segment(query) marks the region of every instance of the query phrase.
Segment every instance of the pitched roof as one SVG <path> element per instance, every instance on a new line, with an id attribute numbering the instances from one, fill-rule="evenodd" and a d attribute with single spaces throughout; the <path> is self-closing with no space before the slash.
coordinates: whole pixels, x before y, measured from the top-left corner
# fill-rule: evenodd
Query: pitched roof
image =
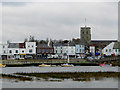
<path id="1" fill-rule="evenodd" d="M 120 42 L 115 42 L 113 49 L 120 49 Z"/>
<path id="2" fill-rule="evenodd" d="M 19 43 L 9 43 L 8 48 L 19 48 Z"/>
<path id="3" fill-rule="evenodd" d="M 8 48 L 25 48 L 25 43 L 9 43 Z"/>
<path id="4" fill-rule="evenodd" d="M 65 44 L 59 43 L 54 43 L 54 46 L 68 46 L 68 43 L 63 43 Z M 69 43 L 69 46 L 75 46 L 75 44 L 73 43 Z"/>

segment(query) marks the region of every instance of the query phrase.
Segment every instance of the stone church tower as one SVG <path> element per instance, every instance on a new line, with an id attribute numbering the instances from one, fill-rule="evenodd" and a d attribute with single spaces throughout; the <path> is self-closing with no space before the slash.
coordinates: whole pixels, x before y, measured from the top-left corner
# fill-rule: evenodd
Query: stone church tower
<path id="1" fill-rule="evenodd" d="M 80 30 L 81 34 L 80 32 L 81 40 L 84 44 L 87 44 L 91 42 L 91 28 L 86 26 L 80 28 L 81 32 Z"/>

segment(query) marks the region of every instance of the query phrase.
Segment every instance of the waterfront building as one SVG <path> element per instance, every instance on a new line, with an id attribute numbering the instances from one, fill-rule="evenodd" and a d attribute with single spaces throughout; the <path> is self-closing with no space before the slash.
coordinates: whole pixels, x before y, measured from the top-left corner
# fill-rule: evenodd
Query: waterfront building
<path id="1" fill-rule="evenodd" d="M 7 59 L 16 59 L 17 56 L 18 58 L 19 52 L 19 43 L 9 43 L 8 46 L 8 50 Z"/>
<path id="2" fill-rule="evenodd" d="M 2 56 L 1 54 L 2 59 L 9 59 L 7 60 L 16 59 L 23 59 L 34 58 L 34 55 L 36 55 L 36 42 L 25 42 L 23 43 L 15 43 L 1 44 L 2 50 Z"/>
<path id="3" fill-rule="evenodd" d="M 49 44 L 38 44 L 37 47 L 37 51 L 36 49 L 37 57 L 36 55 L 37 59 L 45 58 L 49 58 L 47 57 L 50 56 L 54 53 L 54 48 L 53 47 L 48 45 Z"/>
<path id="4" fill-rule="evenodd" d="M 58 55 L 60 59 L 61 58 L 64 58 L 62 59 L 67 58 L 68 54 L 70 57 L 75 57 L 76 53 L 75 55 L 75 45 L 71 43 L 68 45 L 69 44 L 65 44 L 55 43 L 54 46 L 54 53 Z"/>
<path id="5" fill-rule="evenodd" d="M 89 47 L 89 51 L 92 56 L 97 56 L 102 54 L 102 52 L 103 46 L 100 44 L 90 44 L 88 45 Z"/>
<path id="6" fill-rule="evenodd" d="M 76 50 L 75 51 L 77 56 L 80 57 L 84 56 L 85 52 L 85 45 L 81 44 L 76 44 L 75 47 Z"/>
<path id="7" fill-rule="evenodd" d="M 1 53 L 1 59 L 6 60 L 7 59 L 8 51 L 8 44 L 0 44 L 1 50 L 2 50 Z"/>
<path id="8" fill-rule="evenodd" d="M 120 55 L 120 42 L 113 42 L 111 43 L 102 50 L 102 53 L 106 56 L 116 56 Z"/>
<path id="9" fill-rule="evenodd" d="M 26 58 L 29 59 L 34 59 L 36 56 L 36 49 L 37 45 L 36 47 L 36 42 L 25 42 L 26 54 Z"/>

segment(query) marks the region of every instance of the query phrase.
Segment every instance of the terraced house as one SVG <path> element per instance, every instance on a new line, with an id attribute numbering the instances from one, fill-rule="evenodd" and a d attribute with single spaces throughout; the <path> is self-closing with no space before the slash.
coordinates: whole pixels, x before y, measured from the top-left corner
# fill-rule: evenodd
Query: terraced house
<path id="1" fill-rule="evenodd" d="M 1 57 L 4 61 L 4 59 L 9 59 L 7 60 L 12 59 L 27 59 L 34 58 L 34 57 L 36 54 L 36 42 L 26 42 L 22 43 L 13 43 L 1 44 L 2 48 L 2 53 Z"/>

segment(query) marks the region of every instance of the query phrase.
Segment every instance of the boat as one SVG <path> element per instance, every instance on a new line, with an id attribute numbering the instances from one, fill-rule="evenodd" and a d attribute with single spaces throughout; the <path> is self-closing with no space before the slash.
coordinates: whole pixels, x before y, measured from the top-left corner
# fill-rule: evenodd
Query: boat
<path id="1" fill-rule="evenodd" d="M 38 66 L 42 67 L 50 67 L 50 65 L 44 64 L 42 64 Z"/>
<path id="2" fill-rule="evenodd" d="M 71 64 L 65 63 L 67 64 L 63 64 L 60 66 L 65 67 L 73 67 L 75 65 Z"/>
<path id="3" fill-rule="evenodd" d="M 6 65 L 0 64 L 0 67 L 6 67 Z"/>
<path id="4" fill-rule="evenodd" d="M 69 53 L 68 53 L 67 57 L 68 55 L 67 62 L 66 64 L 63 64 L 60 66 L 65 67 L 73 67 L 74 65 L 73 64 L 69 64 L 70 60 L 69 59 Z M 69 46 L 69 41 L 68 43 L 68 48 Z"/>
<path id="5" fill-rule="evenodd" d="M 112 64 L 109 64 L 111 65 L 106 64 L 106 62 L 104 62 L 104 63 L 99 65 L 99 66 L 103 67 L 110 66 L 111 68 Z"/>

